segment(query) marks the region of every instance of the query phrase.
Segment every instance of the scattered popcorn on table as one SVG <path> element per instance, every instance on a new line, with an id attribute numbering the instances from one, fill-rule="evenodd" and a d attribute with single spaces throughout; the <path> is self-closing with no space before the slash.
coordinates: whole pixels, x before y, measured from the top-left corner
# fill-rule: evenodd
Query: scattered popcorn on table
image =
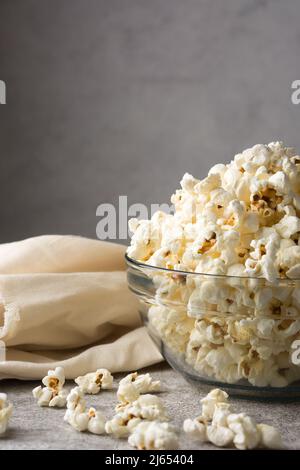
<path id="1" fill-rule="evenodd" d="M 143 374 L 139 374 L 135 372 L 128 375 L 119 381 L 119 386 L 129 383 L 133 384 L 136 387 L 140 394 L 151 393 L 160 391 L 161 384 L 159 380 L 155 381 L 154 381 L 149 373 Z"/>
<path id="2" fill-rule="evenodd" d="M 178 448 L 178 437 L 175 430 L 169 423 L 154 421 L 151 422 L 145 421 L 137 425 L 128 439 L 128 443 L 133 447 L 135 447 L 140 450 L 170 450 Z"/>
<path id="3" fill-rule="evenodd" d="M 139 374 L 135 372 L 128 375 L 120 380 L 118 389 L 117 394 L 118 398 L 121 403 L 129 403 L 137 399 L 140 394 L 151 393 L 160 391 L 161 386 L 160 381 L 154 381 L 149 373 L 143 374 Z"/>
<path id="4" fill-rule="evenodd" d="M 53 397 L 53 392 L 49 389 L 45 387 L 45 388 L 40 387 L 42 386 L 36 386 L 32 391 L 33 397 L 36 399 L 39 406 L 44 407 L 49 406 L 49 404 Z"/>
<path id="5" fill-rule="evenodd" d="M 236 155 L 228 165 L 218 164 L 211 168 L 206 178 L 199 180 L 188 174 L 183 175 L 180 189 L 170 198 L 175 207 L 174 215 L 158 211 L 148 220 L 130 220 L 130 228 L 133 233 L 131 244 L 127 251 L 128 256 L 147 265 L 171 270 L 175 272 L 149 271 L 155 288 L 155 302 L 148 310 L 149 326 L 164 342 L 175 358 L 182 359 L 200 375 L 230 384 L 245 381 L 257 387 L 284 387 L 300 378 L 300 368 L 293 365 L 290 358 L 292 341 L 300 338 L 300 306 L 299 281 L 289 282 L 300 278 L 300 158 L 293 149 L 285 147 L 281 142 L 272 142 L 267 145 L 256 145 Z M 210 273 L 218 277 L 204 276 Z M 191 273 L 185 276 L 180 271 Z M 201 272 L 203 276 L 192 276 Z"/>
<path id="6" fill-rule="evenodd" d="M 198 441 L 199 442 L 205 442 L 208 440 L 207 435 L 207 422 L 203 416 L 199 416 L 199 417 L 192 419 L 186 419 L 183 424 L 183 429 L 186 434 L 190 437 Z"/>
<path id="7" fill-rule="evenodd" d="M 202 399 L 201 398 L 202 410 L 202 415 L 205 419 L 209 420 L 212 419 L 214 414 L 216 405 L 219 403 L 227 403 L 228 398 L 228 394 L 225 392 L 219 389 L 214 389 L 210 392 L 209 392 L 207 396 Z"/>
<path id="8" fill-rule="evenodd" d="M 73 410 L 77 410 L 84 411 L 86 408 L 86 402 L 84 396 L 84 394 L 80 387 L 77 386 L 72 389 L 67 396 L 66 402 L 67 406 L 67 409 L 73 411 Z"/>
<path id="9" fill-rule="evenodd" d="M 103 415 L 98 411 L 94 409 L 96 408 L 91 408 L 87 411 L 83 411 L 79 408 L 72 410 L 67 410 L 64 420 L 70 424 L 74 429 L 80 432 L 88 431 L 94 434 L 100 435 L 105 433 L 105 419 Z"/>
<path id="10" fill-rule="evenodd" d="M 149 394 L 145 394 L 140 396 L 137 400 L 121 408 L 121 412 L 138 417 L 140 417 L 143 419 L 153 420 L 162 418 L 167 420 L 165 408 L 161 399 L 157 396 Z M 120 410 L 117 405 L 116 411 Z"/>
<path id="11" fill-rule="evenodd" d="M 13 408 L 13 404 L 8 401 L 7 396 L 5 393 L 0 393 L 0 436 L 4 434 L 6 431 L 8 426 L 9 420 L 12 414 Z"/>
<path id="12" fill-rule="evenodd" d="M 86 431 L 88 427 L 89 417 L 88 413 L 85 411 L 81 411 L 80 409 L 76 410 L 70 410 L 68 409 L 65 414 L 64 421 L 68 422 L 74 429 L 80 432 Z"/>
<path id="13" fill-rule="evenodd" d="M 86 374 L 87 375 L 76 377 L 75 382 L 81 388 L 84 393 L 89 394 L 95 394 L 99 393 L 101 389 L 112 389 L 113 385 L 113 377 L 110 372 L 106 369 L 99 369 L 95 372 Z"/>
<path id="14" fill-rule="evenodd" d="M 37 399 L 37 401 L 38 405 L 42 407 L 53 407 L 64 408 L 66 405 L 67 392 L 63 390 L 56 392 L 53 390 L 51 390 L 46 387 L 42 388 L 40 385 L 32 390 L 33 397 Z"/>
<path id="15" fill-rule="evenodd" d="M 228 414 L 227 419 L 227 425 L 229 429 L 233 432 L 233 442 L 236 448 L 243 450 L 256 448 L 260 443 L 260 432 L 254 419 L 248 416 L 243 413 L 237 414 Z"/>
<path id="16" fill-rule="evenodd" d="M 82 432 L 87 430 L 94 434 L 105 434 L 105 419 L 103 415 L 93 407 L 86 411 L 86 402 L 84 398 L 84 393 L 80 387 L 74 387 L 70 392 L 67 397 L 67 409 L 64 417 L 64 421 L 68 422 L 72 427 L 78 431 Z"/>
<path id="17" fill-rule="evenodd" d="M 128 403 L 132 403 L 133 402 L 139 398 L 140 394 L 137 388 L 131 383 L 125 383 L 121 385 L 120 384 L 117 392 L 117 396 L 120 403 L 117 406 L 121 408 L 122 407 L 126 406 Z"/>
<path id="18" fill-rule="evenodd" d="M 284 448 L 281 436 L 278 430 L 272 426 L 271 426 L 264 424 L 258 424 L 257 426 L 260 432 L 261 442 L 261 446 L 265 448 L 274 449 L 280 449 Z"/>
<path id="19" fill-rule="evenodd" d="M 127 437 L 138 424 L 143 420 L 153 421 L 154 420 L 163 421 L 168 419 L 162 400 L 159 397 L 149 394 L 139 396 L 139 398 L 133 402 L 126 405 L 117 405 L 116 409 L 117 413 L 111 420 L 106 423 L 106 432 L 113 435 L 118 438 Z"/>
<path id="20" fill-rule="evenodd" d="M 88 412 L 89 418 L 88 427 L 88 431 L 94 434 L 101 435 L 101 434 L 105 434 L 105 419 L 103 415 L 98 411 L 93 408 L 90 408 Z"/>
<path id="21" fill-rule="evenodd" d="M 183 424 L 183 431 L 190 437 L 200 442 L 209 442 L 219 447 L 225 447 L 234 446 L 240 450 L 252 449 L 260 447 L 274 449 L 279 449 L 284 448 L 280 434 L 274 427 L 264 424 L 257 424 L 255 420 L 244 413 L 237 414 L 232 412 L 231 406 L 227 401 L 229 395 L 218 389 L 214 389 L 205 398 L 201 400 L 202 406 L 202 415 L 194 419 L 186 419 Z"/>
<path id="22" fill-rule="evenodd" d="M 67 398 L 67 392 L 63 388 L 65 381 L 65 376 L 63 368 L 58 367 L 54 370 L 49 370 L 48 375 L 43 378 L 42 382 L 46 387 L 39 386 L 35 387 L 32 392 L 33 396 L 37 401 L 38 405 L 42 407 L 54 407 L 63 408 L 66 406 Z"/>
<path id="23" fill-rule="evenodd" d="M 105 425 L 105 429 L 106 433 L 111 435 L 116 438 L 121 439 L 127 437 L 131 432 L 135 426 L 141 422 L 141 418 L 131 417 L 129 418 L 124 416 L 123 413 L 117 413 L 111 420 L 107 421 Z"/>
<path id="24" fill-rule="evenodd" d="M 47 376 L 45 376 L 42 380 L 42 382 L 47 388 L 56 392 L 62 390 L 63 387 L 65 383 L 65 376 L 64 369 L 61 367 L 56 367 L 55 370 L 49 370 Z"/>

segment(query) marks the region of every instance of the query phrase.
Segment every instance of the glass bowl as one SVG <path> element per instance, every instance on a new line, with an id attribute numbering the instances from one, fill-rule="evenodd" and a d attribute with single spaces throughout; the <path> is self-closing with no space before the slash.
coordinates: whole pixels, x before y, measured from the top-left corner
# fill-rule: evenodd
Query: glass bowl
<path id="1" fill-rule="evenodd" d="M 128 284 L 139 300 L 141 318 L 146 326 L 151 337 L 168 363 L 191 383 L 205 387 L 219 387 L 235 395 L 265 398 L 284 398 L 300 397 L 300 280 L 279 279 L 272 283 L 263 278 L 226 276 L 178 271 L 155 267 L 133 260 L 126 255 Z"/>

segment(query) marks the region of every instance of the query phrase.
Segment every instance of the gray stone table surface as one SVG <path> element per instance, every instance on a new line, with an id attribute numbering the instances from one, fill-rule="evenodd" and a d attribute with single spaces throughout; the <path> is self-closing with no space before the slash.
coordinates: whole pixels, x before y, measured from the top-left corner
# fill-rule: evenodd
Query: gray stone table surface
<path id="1" fill-rule="evenodd" d="M 107 449 L 117 450 L 129 448 L 126 440 L 113 439 L 109 436 L 98 436 L 77 432 L 63 421 L 64 410 L 59 409 L 39 408 L 36 404 L 31 392 L 38 382 L 2 381 L 0 385 L 0 391 L 7 393 L 14 406 L 14 412 L 10 422 L 10 426 L 6 435 L 0 438 L 0 450 L 29 449 Z M 146 370 L 152 373 L 154 378 L 162 380 L 163 390 L 160 395 L 164 402 L 171 418 L 172 423 L 181 429 L 184 418 L 199 416 L 201 397 L 205 395 L 206 391 L 195 388 L 188 383 L 177 373 L 164 364 Z M 295 403 L 262 402 L 231 398 L 234 408 L 239 412 L 243 411 L 250 414 L 259 422 L 263 422 L 274 425 L 281 430 L 286 446 L 291 449 L 300 449 L 300 403 Z M 117 374 L 113 391 L 104 391 L 95 396 L 87 396 L 87 403 L 102 410 L 108 418 L 112 416 L 116 398 L 117 380 L 124 376 L 124 374 Z M 210 449 L 215 447 L 208 444 L 198 444 L 188 439 L 180 431 L 180 448 L 188 450 L 201 449 Z M 69 381 L 66 386 L 71 388 L 73 382 Z"/>

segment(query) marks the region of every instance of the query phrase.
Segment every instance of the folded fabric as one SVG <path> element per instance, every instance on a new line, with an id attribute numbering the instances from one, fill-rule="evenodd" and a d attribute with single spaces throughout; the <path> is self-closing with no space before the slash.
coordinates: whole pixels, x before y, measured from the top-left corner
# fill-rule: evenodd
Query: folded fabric
<path id="1" fill-rule="evenodd" d="M 137 301 L 127 287 L 124 258 L 125 246 L 73 236 L 49 236 L 37 237 L 18 242 L 0 245 L 0 348 L 5 355 L 5 359 L 0 357 L 0 378 L 39 379 L 45 375 L 48 369 L 60 366 L 65 367 L 66 377 L 71 379 L 99 368 L 107 368 L 114 372 L 134 370 L 159 362 L 162 358 L 139 319 Z"/>

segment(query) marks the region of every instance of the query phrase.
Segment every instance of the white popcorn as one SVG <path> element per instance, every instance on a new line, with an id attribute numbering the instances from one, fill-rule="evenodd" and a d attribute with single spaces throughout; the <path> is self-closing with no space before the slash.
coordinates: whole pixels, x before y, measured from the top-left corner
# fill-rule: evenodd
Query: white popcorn
<path id="1" fill-rule="evenodd" d="M 250 449 L 257 447 L 260 441 L 260 434 L 255 421 L 251 418 L 243 413 L 238 414 L 231 414 L 227 417 L 227 421 L 229 429 L 234 433 L 233 442 L 236 447 L 241 450 Z"/>
<path id="2" fill-rule="evenodd" d="M 154 381 L 149 373 L 143 374 L 139 374 L 135 372 L 128 375 L 120 380 L 117 394 L 118 398 L 121 403 L 129 403 L 137 399 L 140 394 L 160 391 L 160 381 Z"/>
<path id="3" fill-rule="evenodd" d="M 167 420 L 167 416 L 162 401 L 159 397 L 149 394 L 139 396 L 134 402 L 128 403 L 119 403 L 116 407 L 116 412 L 121 413 L 126 420 L 128 416 L 151 420 L 158 419 L 163 419 Z"/>
<path id="4" fill-rule="evenodd" d="M 8 426 L 9 420 L 12 414 L 13 409 L 13 405 L 9 402 L 6 394 L 4 393 L 0 393 L 0 436 L 4 434 L 6 431 Z"/>
<path id="5" fill-rule="evenodd" d="M 228 383 L 235 383 L 243 379 L 256 386 L 283 387 L 300 376 L 289 361 L 285 361 L 285 367 L 280 367 L 282 360 L 289 353 L 292 335 L 298 335 L 300 330 L 295 320 L 300 310 L 299 286 L 280 281 L 300 279 L 300 200 L 299 191 L 300 159 L 292 149 L 283 146 L 282 142 L 272 142 L 267 145 L 256 145 L 240 153 L 227 165 L 215 165 L 209 172 L 208 176 L 201 181 L 188 174 L 184 175 L 180 189 L 175 192 L 171 199 L 175 207 L 175 215 L 158 212 L 148 221 L 132 221 L 130 225 L 134 233 L 128 254 L 143 263 L 170 269 L 167 273 L 153 271 L 153 281 L 155 288 L 155 299 L 148 311 L 149 326 L 171 352 L 184 360 L 201 375 Z M 136 399 L 133 388 L 127 385 L 127 401 Z M 206 320 L 218 316 L 223 320 L 219 322 Z M 186 276 L 175 271 L 185 271 L 191 273 Z M 273 324 L 274 319 L 283 321 Z M 195 277 L 192 273 L 203 274 Z M 286 319 L 292 322 L 288 326 Z"/>
<path id="6" fill-rule="evenodd" d="M 218 175 L 222 176 L 226 170 L 226 166 L 223 164 L 216 164 L 209 170 L 208 174 L 220 174 Z"/>
<path id="7" fill-rule="evenodd" d="M 198 417 L 193 419 L 186 419 L 183 424 L 183 429 L 184 431 L 189 437 L 194 439 L 200 442 L 205 442 L 208 440 L 207 433 L 207 421 L 201 416 Z"/>
<path id="8" fill-rule="evenodd" d="M 199 180 L 195 179 L 191 174 L 187 173 L 185 173 L 180 183 L 182 189 L 188 192 L 193 192 L 196 184 L 199 183 Z"/>
<path id="9" fill-rule="evenodd" d="M 257 425 L 259 432 L 260 430 L 260 441 L 261 441 L 260 445 L 265 448 L 278 450 L 284 448 L 281 436 L 277 429 L 272 426 L 271 426 L 264 424 L 259 424 Z"/>
<path id="10" fill-rule="evenodd" d="M 234 433 L 227 427 L 223 426 L 209 425 L 207 428 L 207 437 L 210 442 L 216 446 L 221 447 L 226 447 L 232 443 L 234 437 Z"/>
<path id="11" fill-rule="evenodd" d="M 128 436 L 131 431 L 143 420 L 151 421 L 156 420 L 162 421 L 168 419 L 163 403 L 159 397 L 149 394 L 140 395 L 139 398 L 132 403 L 117 405 L 116 409 L 117 413 L 111 420 L 106 423 L 105 429 L 108 434 L 113 434 L 115 437 L 120 438 Z"/>
<path id="12" fill-rule="evenodd" d="M 185 351 L 189 338 L 189 337 L 194 325 L 194 320 L 187 317 L 186 312 L 182 309 L 171 309 L 161 306 L 152 306 L 149 310 L 148 314 L 150 323 L 159 334 L 164 338 L 168 340 L 168 344 L 171 349 L 182 352 Z"/>
<path id="13" fill-rule="evenodd" d="M 42 386 L 36 386 L 32 391 L 33 397 L 38 400 L 37 401 L 38 405 L 42 407 L 49 406 L 50 401 L 51 401 L 53 396 L 53 392 L 49 389 L 45 387 L 45 388 L 40 387 Z"/>
<path id="14" fill-rule="evenodd" d="M 228 447 L 233 445 L 237 448 L 241 450 L 251 449 L 259 447 L 278 449 L 282 448 L 283 446 L 280 434 L 274 427 L 264 424 L 256 424 L 255 420 L 244 413 L 232 413 L 230 404 L 227 402 L 228 396 L 223 390 L 215 389 L 210 392 L 203 400 L 202 415 L 194 419 L 188 419 L 184 421 L 183 428 L 189 437 L 193 438 L 201 442 L 210 442 L 216 446 L 221 447 Z"/>
<path id="15" fill-rule="evenodd" d="M 84 398 L 84 394 L 82 390 L 79 386 L 72 388 L 67 397 L 67 409 L 72 411 L 77 410 L 84 411 L 86 408 L 86 402 Z"/>
<path id="16" fill-rule="evenodd" d="M 42 407 L 52 407 L 65 408 L 67 401 L 67 396 L 68 394 L 63 388 L 65 381 L 65 376 L 63 368 L 58 367 L 54 370 L 49 370 L 47 375 L 41 380 L 46 387 L 39 386 L 35 387 L 32 392 L 33 396 L 37 401 L 38 405 Z"/>
<path id="17" fill-rule="evenodd" d="M 141 423 L 136 426 L 132 433 L 129 437 L 128 441 L 131 446 L 136 448 L 140 450 L 170 450 L 178 448 L 178 439 L 177 435 L 173 426 L 168 423 L 156 422 L 157 421 L 149 422 L 146 421 Z"/>
<path id="18" fill-rule="evenodd" d="M 64 421 L 68 422 L 74 429 L 80 432 L 88 431 L 91 433 L 100 435 L 105 433 L 105 419 L 101 412 L 92 407 L 86 412 L 86 403 L 83 397 L 83 391 L 79 387 L 75 387 L 69 394 L 67 398 L 67 409 L 64 417 Z"/>
<path id="19" fill-rule="evenodd" d="M 61 390 L 58 394 L 53 396 L 53 397 L 50 401 L 48 406 L 51 407 L 65 408 L 67 399 L 68 392 L 64 390 Z"/>
<path id="20" fill-rule="evenodd" d="M 227 419 L 228 417 L 231 413 L 231 406 L 229 403 L 221 402 L 217 402 L 215 406 L 213 415 L 212 420 L 212 425 L 219 426 L 227 426 Z"/>
<path id="21" fill-rule="evenodd" d="M 220 403 L 227 403 L 228 398 L 228 394 L 225 392 L 219 389 L 213 389 L 207 396 L 202 399 L 201 398 L 202 410 L 202 415 L 205 419 L 210 420 L 212 419 L 214 414 L 216 405 Z"/>
<path id="22" fill-rule="evenodd" d="M 278 171 L 272 175 L 269 179 L 268 183 L 277 190 L 281 193 L 288 193 L 290 190 L 289 178 L 288 177 L 283 171 Z"/>
<path id="23" fill-rule="evenodd" d="M 105 433 L 105 419 L 103 415 L 98 411 L 94 409 L 96 408 L 90 408 L 88 412 L 89 419 L 87 429 L 89 432 L 95 434 L 100 435 Z"/>
<path id="24" fill-rule="evenodd" d="M 49 370 L 47 376 L 45 376 L 42 380 L 42 382 L 48 389 L 56 391 L 60 390 L 63 388 L 65 381 L 65 375 L 64 370 L 62 367 L 58 367 L 54 369 L 56 370 Z"/>
<path id="25" fill-rule="evenodd" d="M 137 424 L 141 422 L 141 418 L 136 418 L 134 417 L 130 419 L 124 417 L 122 413 L 117 413 L 111 420 L 107 421 L 105 425 L 105 429 L 106 433 L 112 435 L 116 438 L 121 439 L 127 437 Z"/>
<path id="26" fill-rule="evenodd" d="M 133 402 L 139 398 L 140 394 L 139 390 L 135 387 L 133 383 L 130 382 L 128 383 L 119 384 L 119 386 L 117 394 L 120 405 L 123 406 Z"/>
<path id="27" fill-rule="evenodd" d="M 298 264 L 296 264 L 286 271 L 286 274 L 287 278 L 294 279 L 300 279 L 300 263 Z"/>
<path id="28" fill-rule="evenodd" d="M 113 377 L 110 372 L 106 369 L 99 369 L 95 372 L 86 374 L 87 375 L 76 377 L 75 381 L 84 393 L 91 394 L 95 394 L 99 393 L 101 389 L 112 389 L 113 383 Z"/>
<path id="29" fill-rule="evenodd" d="M 151 420 L 159 419 L 162 420 L 162 419 L 166 420 L 167 418 L 164 406 L 162 400 L 158 397 L 154 395 L 149 394 L 145 394 L 140 396 L 137 400 L 123 408 L 123 414 L 127 414 L 144 419 Z"/>
<path id="30" fill-rule="evenodd" d="M 274 226 L 274 227 L 282 238 L 288 239 L 292 237 L 291 236 L 300 231 L 300 221 L 299 217 L 286 215 L 281 219 L 279 223 Z"/>
<path id="31" fill-rule="evenodd" d="M 67 422 L 76 430 L 80 432 L 86 431 L 88 427 L 89 419 L 89 415 L 85 411 L 77 410 L 67 410 L 64 419 Z"/>

